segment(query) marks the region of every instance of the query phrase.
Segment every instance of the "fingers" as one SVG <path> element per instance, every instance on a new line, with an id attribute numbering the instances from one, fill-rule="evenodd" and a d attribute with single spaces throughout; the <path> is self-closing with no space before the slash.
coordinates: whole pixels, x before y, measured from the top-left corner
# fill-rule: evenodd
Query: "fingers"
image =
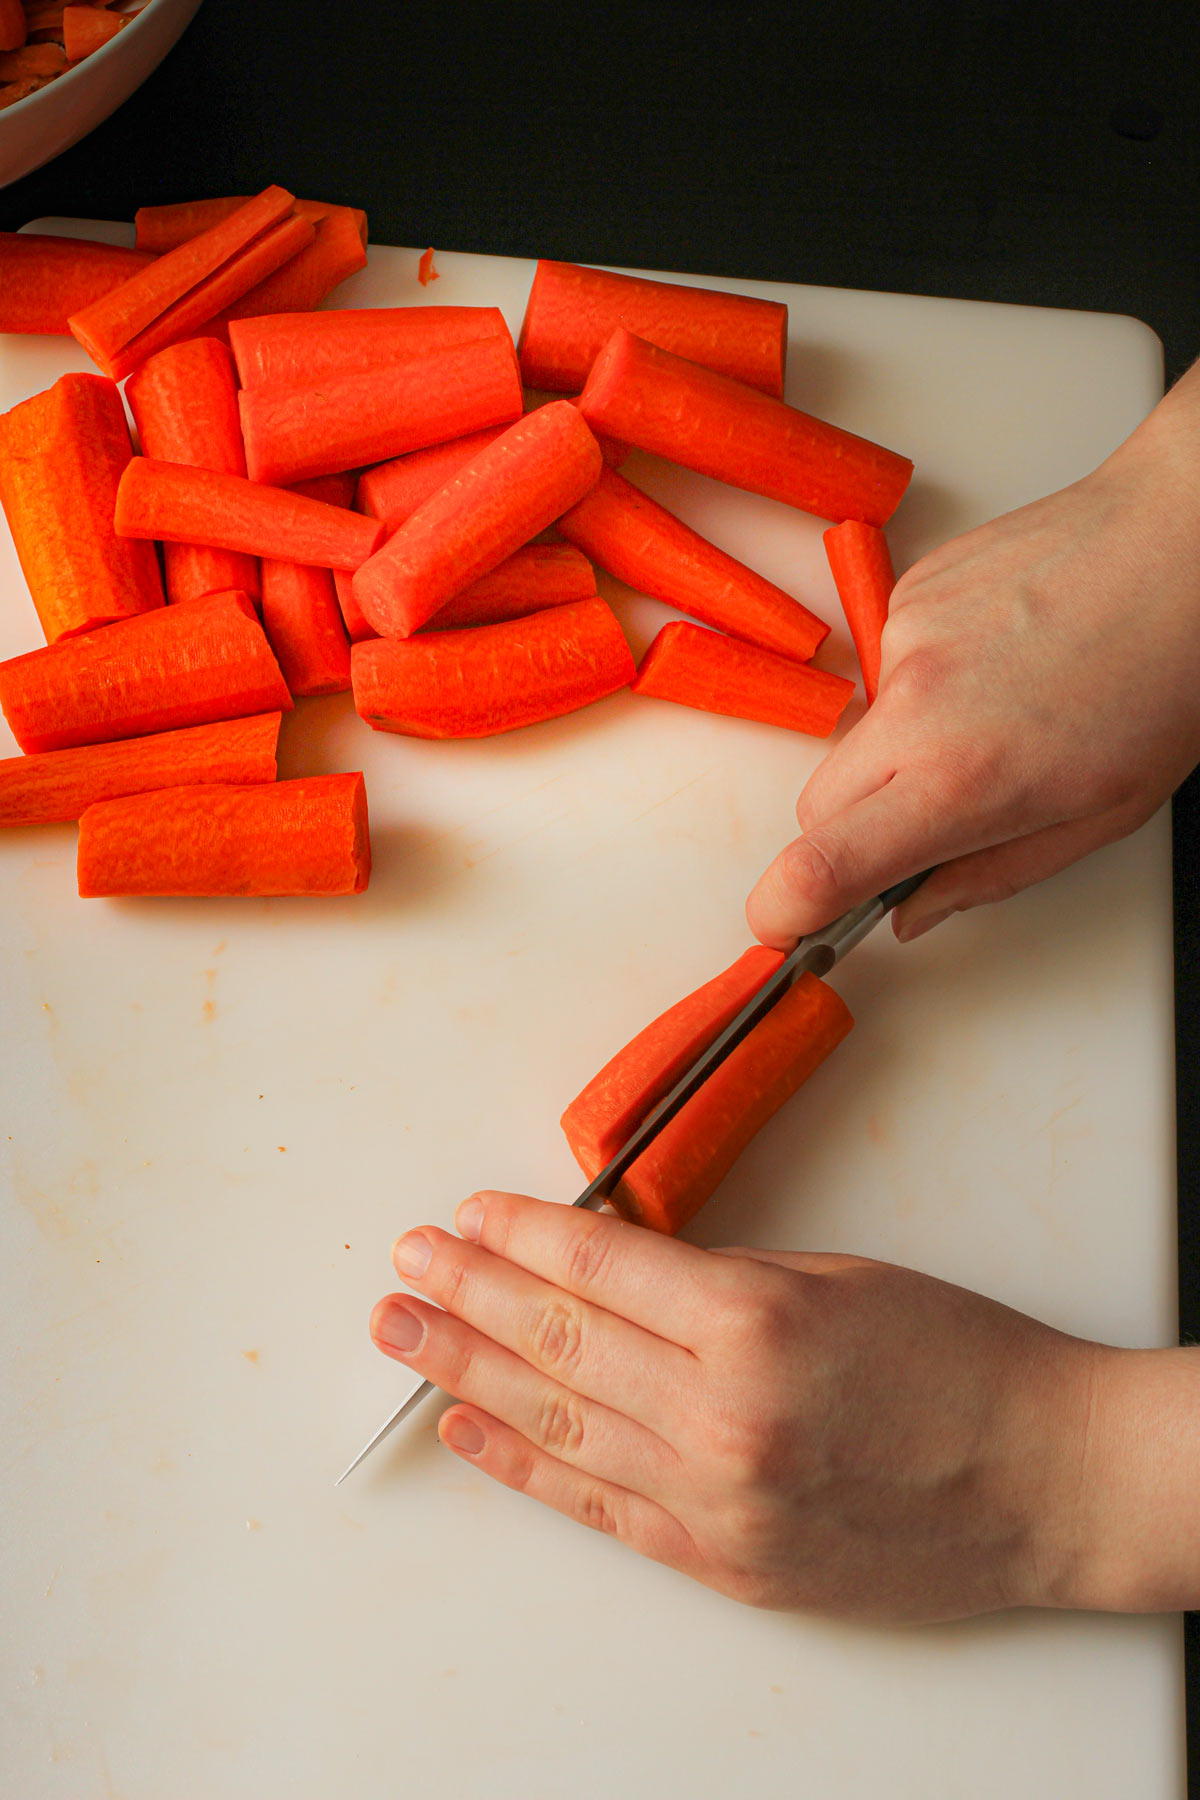
<path id="1" fill-rule="evenodd" d="M 640 1554 L 688 1573 L 698 1573 L 703 1561 L 684 1526 L 663 1506 L 639 1493 L 571 1466 L 537 1447 L 509 1425 L 471 1406 L 448 1409 L 439 1423 L 439 1435 L 446 1446 L 506 1486 L 522 1492 L 589 1527 L 615 1536 Z"/>
<path id="2" fill-rule="evenodd" d="M 546 1378 L 514 1354 L 451 1315 L 399 1294 L 380 1300 L 371 1317 L 371 1336 L 381 1350 L 415 1369 L 441 1389 L 487 1410 L 536 1447 L 596 1477 L 661 1500 L 679 1490 L 682 1465 L 677 1453 L 645 1427 Z"/>
<path id="3" fill-rule="evenodd" d="M 400 1238 L 393 1250 L 393 1262 L 402 1280 L 563 1386 L 602 1403 L 666 1435 L 666 1428 L 695 1402 L 699 1367 L 692 1353 L 535 1276 L 504 1258 L 433 1227 L 423 1227 Z"/>
<path id="4" fill-rule="evenodd" d="M 729 1286 L 729 1271 L 713 1263 L 706 1251 L 621 1220 L 517 1195 L 487 1191 L 472 1196 L 458 1208 L 455 1223 L 461 1235 L 573 1295 L 604 1308 L 675 1343 L 695 1350 L 703 1340 L 715 1297 Z"/>

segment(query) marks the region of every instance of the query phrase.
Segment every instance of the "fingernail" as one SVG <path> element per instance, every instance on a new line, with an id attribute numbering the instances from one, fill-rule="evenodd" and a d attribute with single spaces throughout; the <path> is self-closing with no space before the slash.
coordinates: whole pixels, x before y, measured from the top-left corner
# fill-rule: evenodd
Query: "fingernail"
<path id="1" fill-rule="evenodd" d="M 394 1245 L 392 1255 L 393 1263 L 398 1273 L 405 1277 L 418 1279 L 426 1272 L 432 1256 L 432 1242 L 420 1232 L 413 1232 L 401 1237 Z"/>
<path id="2" fill-rule="evenodd" d="M 470 1455 L 478 1454 L 484 1447 L 486 1441 L 484 1433 L 473 1419 L 459 1415 L 453 1415 L 443 1420 L 441 1434 L 444 1442 L 454 1449 Z"/>
<path id="3" fill-rule="evenodd" d="M 424 1336 L 424 1326 L 418 1315 L 398 1301 L 385 1303 L 375 1321 L 375 1337 L 391 1349 L 407 1354 L 418 1348 Z"/>
<path id="4" fill-rule="evenodd" d="M 484 1210 L 482 1201 L 476 1197 L 472 1197 L 461 1204 L 455 1215 L 456 1228 L 461 1236 L 472 1241 L 478 1241 L 482 1224 Z"/>
<path id="5" fill-rule="evenodd" d="M 895 934 L 898 940 L 903 943 L 911 942 L 933 929 L 952 915 L 954 908 L 947 908 L 913 920 L 906 919 L 898 927 Z"/>

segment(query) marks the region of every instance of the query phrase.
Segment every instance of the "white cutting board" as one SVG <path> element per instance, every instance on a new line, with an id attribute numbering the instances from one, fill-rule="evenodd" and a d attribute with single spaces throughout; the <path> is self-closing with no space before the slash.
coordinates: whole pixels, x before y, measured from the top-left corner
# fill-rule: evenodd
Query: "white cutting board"
<path id="1" fill-rule="evenodd" d="M 365 769 L 377 860 L 369 894 L 356 901 L 82 903 L 74 896 L 74 828 L 8 833 L 0 847 L 0 1062 L 5 1792 L 32 1800 L 322 1800 L 348 1793 L 440 1800 L 872 1798 L 1174 1800 L 1183 1787 L 1180 1621 L 1025 1614 L 927 1630 L 862 1629 L 744 1610 L 489 1482 L 436 1445 L 432 1405 L 336 1493 L 332 1479 L 410 1384 L 366 1339 L 368 1307 L 391 1286 L 390 1241 L 485 1184 L 569 1199 L 580 1180 L 556 1125 L 563 1104 L 624 1039 L 744 948 L 743 895 L 792 827 L 792 800 L 823 746 L 783 732 L 624 695 L 577 716 L 488 742 L 437 744 L 371 734 L 344 698 L 302 703 L 283 729 L 283 771 Z M 1127 843 L 1002 908 L 961 919 L 904 951 L 880 931 L 835 977 L 859 1022 L 847 1045 L 758 1140 L 697 1224 L 699 1241 L 853 1250 L 909 1263 L 992 1294 L 1069 1330 L 1131 1345 L 1173 1340 L 1175 1263 L 1169 835 L 1165 813 Z M 914 456 L 919 474 L 891 532 L 900 567 L 945 537 L 1082 475 L 1130 430 L 1162 390 L 1158 340 L 1127 318 L 747 282 L 792 306 L 789 399 Z M 627 471 L 719 542 L 836 619 L 818 521 L 639 458 Z M 516 328 L 532 271 L 526 262 L 439 253 L 437 287 L 416 284 L 416 251 L 376 248 L 345 303 L 498 303 Z M 0 339 L 0 406 L 88 363 L 69 340 Z M 0 550 L 0 653 L 34 648 L 39 632 L 7 541 Z M 638 648 L 666 610 L 609 588 Z M 840 626 L 824 663 L 852 668 Z"/>

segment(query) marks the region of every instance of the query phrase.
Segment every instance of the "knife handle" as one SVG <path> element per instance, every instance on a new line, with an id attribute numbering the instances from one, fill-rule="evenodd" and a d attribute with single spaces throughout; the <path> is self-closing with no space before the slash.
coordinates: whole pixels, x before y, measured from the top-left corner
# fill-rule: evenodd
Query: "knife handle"
<path id="1" fill-rule="evenodd" d="M 929 868 L 898 883 L 888 889 L 879 896 L 879 901 L 885 912 L 889 912 L 916 891 L 933 872 L 934 868 Z"/>

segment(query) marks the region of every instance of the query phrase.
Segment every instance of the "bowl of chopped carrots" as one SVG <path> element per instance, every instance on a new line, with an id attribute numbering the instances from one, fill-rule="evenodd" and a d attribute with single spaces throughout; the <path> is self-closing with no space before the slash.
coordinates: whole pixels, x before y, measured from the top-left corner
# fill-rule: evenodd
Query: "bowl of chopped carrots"
<path id="1" fill-rule="evenodd" d="M 156 67 L 183 32 L 201 0 L 120 0 L 75 4 L 62 0 L 0 0 L 0 186 L 6 185 L 44 164 L 87 134 L 112 113 Z"/>

